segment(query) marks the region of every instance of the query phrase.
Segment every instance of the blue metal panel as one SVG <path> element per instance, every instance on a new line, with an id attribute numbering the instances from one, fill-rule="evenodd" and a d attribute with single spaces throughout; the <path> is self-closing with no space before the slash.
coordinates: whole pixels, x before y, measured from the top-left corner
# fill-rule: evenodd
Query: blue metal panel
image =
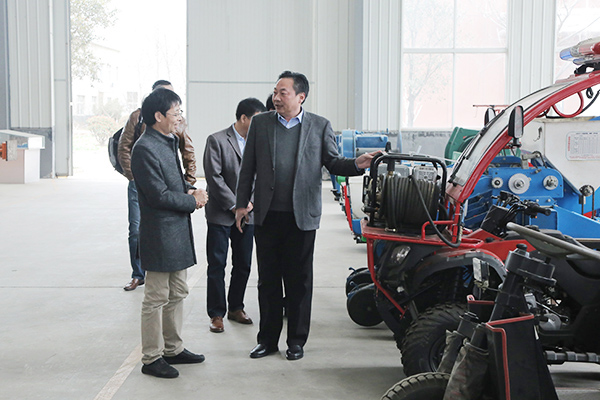
<path id="1" fill-rule="evenodd" d="M 541 206 L 553 206 L 552 213 L 548 216 L 540 214 L 535 218 L 525 216 L 517 223 L 536 225 L 541 228 L 548 229 L 556 229 L 568 235 L 578 238 L 600 238 L 600 221 L 582 215 L 582 207 L 580 203 L 580 192 L 556 169 L 548 161 L 544 166 L 536 161 L 524 168 L 521 167 L 521 161 L 519 157 L 504 156 L 495 158 L 486 172 L 480 179 L 469 199 L 467 213 L 464 220 L 465 226 L 473 230 L 480 226 L 489 207 L 495 202 L 493 197 L 499 195 L 501 191 L 506 191 L 516 194 L 523 200 L 530 200 L 538 202 Z M 526 183 L 526 190 L 520 192 L 509 184 L 510 179 L 518 174 Z M 588 197 L 584 209 L 587 214 L 592 210 L 592 199 Z M 555 188 L 543 183 L 550 176 L 555 177 Z"/>
<path id="2" fill-rule="evenodd" d="M 341 155 L 348 158 L 354 158 L 363 153 L 386 149 L 385 148 L 389 138 L 385 132 L 371 133 L 366 133 L 354 130 L 343 130 L 341 134 L 337 136 L 338 149 Z"/>

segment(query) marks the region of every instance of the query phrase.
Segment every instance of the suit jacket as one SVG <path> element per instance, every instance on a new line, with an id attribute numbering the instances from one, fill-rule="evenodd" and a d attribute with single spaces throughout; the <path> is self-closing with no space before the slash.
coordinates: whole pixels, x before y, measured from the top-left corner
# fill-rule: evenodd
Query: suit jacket
<path id="1" fill-rule="evenodd" d="M 122 167 L 124 176 L 131 181 L 133 177 L 130 165 L 131 163 L 131 153 L 135 140 L 135 127 L 138 123 L 141 111 L 139 107 L 138 109 L 132 112 L 124 128 L 119 141 L 117 156 Z M 179 146 L 185 171 L 185 178 L 192 186 L 196 181 L 196 159 L 192 140 L 187 131 L 187 124 L 185 118 L 182 118 L 182 122 L 177 127 L 174 134 L 179 137 Z M 142 122 L 141 131 L 142 133 L 146 130 L 146 125 Z"/>
<path id="2" fill-rule="evenodd" d="M 186 193 L 192 186 L 184 180 L 177 151 L 179 139 L 175 136 L 170 138 L 151 128 L 147 128 L 146 131 L 134 145 L 131 158 L 131 168 L 137 189 L 140 208 L 139 248 L 142 268 L 149 271 L 168 272 L 178 271 L 196 264 L 196 259 L 190 214 L 195 210 L 196 202 L 193 196 Z"/>
<path id="3" fill-rule="evenodd" d="M 305 231 L 318 229 L 322 210 L 322 165 L 326 166 L 332 174 L 344 176 L 353 176 L 362 174 L 364 170 L 358 170 L 353 159 L 340 157 L 331 124 L 327 119 L 305 111 L 301 126 L 293 188 L 293 206 L 296 223 L 300 229 Z M 270 206 L 274 191 L 275 177 L 275 128 L 278 123 L 276 111 L 254 115 L 249 130 L 237 186 L 236 207 L 246 206 L 252 193 L 252 183 L 255 177 L 254 207 L 255 224 L 262 225 Z"/>
<path id="4" fill-rule="evenodd" d="M 208 136 L 205 148 L 203 163 L 209 196 L 209 200 L 205 207 L 205 215 L 209 223 L 221 225 L 230 226 L 235 223 L 235 216 L 230 209 L 236 205 L 236 197 L 235 192 L 242 158 L 242 154 L 233 127 L 232 126 Z M 253 224 L 253 217 L 250 213 L 250 224 Z"/>

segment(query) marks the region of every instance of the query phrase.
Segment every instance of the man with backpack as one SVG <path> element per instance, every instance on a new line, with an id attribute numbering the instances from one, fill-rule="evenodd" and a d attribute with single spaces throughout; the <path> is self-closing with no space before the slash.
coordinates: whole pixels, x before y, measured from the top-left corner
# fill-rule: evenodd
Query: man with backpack
<path id="1" fill-rule="evenodd" d="M 128 190 L 129 250 L 132 273 L 130 282 L 124 287 L 124 291 L 132 291 L 145 283 L 145 274 L 141 266 L 138 247 L 140 214 L 138 196 L 131 168 L 131 152 L 134 144 L 146 128 L 141 115 L 141 109 L 137 108 L 130 116 L 119 139 L 118 148 L 118 160 L 123 170 L 123 174 L 129 181 Z M 173 133 L 179 137 L 179 147 L 185 172 L 185 180 L 192 185 L 196 182 L 196 160 L 192 141 L 187 132 L 187 125 L 185 120 L 182 116 L 182 121 L 177 126 Z M 173 90 L 172 84 L 165 80 L 158 80 L 152 86 L 153 91 L 158 88 Z"/>

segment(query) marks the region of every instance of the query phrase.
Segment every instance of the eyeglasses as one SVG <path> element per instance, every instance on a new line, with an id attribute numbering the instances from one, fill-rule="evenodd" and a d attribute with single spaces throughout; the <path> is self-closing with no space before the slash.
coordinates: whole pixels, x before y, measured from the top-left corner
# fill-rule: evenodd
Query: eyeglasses
<path id="1" fill-rule="evenodd" d="M 179 110 L 172 114 L 167 112 L 166 114 L 171 116 L 178 117 L 183 115 L 183 110 Z"/>

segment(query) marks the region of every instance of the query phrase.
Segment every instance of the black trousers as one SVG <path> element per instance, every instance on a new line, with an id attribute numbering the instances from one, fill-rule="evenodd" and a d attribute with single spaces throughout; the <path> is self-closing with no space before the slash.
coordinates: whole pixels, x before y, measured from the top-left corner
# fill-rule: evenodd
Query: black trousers
<path id="1" fill-rule="evenodd" d="M 235 311 L 244 309 L 244 298 L 247 284 L 251 269 L 254 231 L 254 225 L 246 225 L 243 234 L 239 232 L 235 225 L 229 226 L 208 223 L 207 240 L 206 250 L 208 263 L 207 274 L 207 310 L 209 317 L 224 317 L 227 311 Z M 225 276 L 228 254 L 228 250 L 230 243 L 232 251 L 232 262 L 231 277 L 226 302 Z"/>
<path id="2" fill-rule="evenodd" d="M 258 289 L 260 316 L 259 332 L 257 339 L 259 343 L 277 347 L 283 324 L 283 292 L 282 281 L 285 287 L 288 324 L 287 335 L 287 344 L 304 346 L 308 337 L 310 325 L 313 282 L 313 259 L 316 230 L 308 231 L 302 231 L 297 226 L 292 212 L 285 212 L 269 211 L 262 225 L 255 227 L 255 236 L 259 276 Z"/>

